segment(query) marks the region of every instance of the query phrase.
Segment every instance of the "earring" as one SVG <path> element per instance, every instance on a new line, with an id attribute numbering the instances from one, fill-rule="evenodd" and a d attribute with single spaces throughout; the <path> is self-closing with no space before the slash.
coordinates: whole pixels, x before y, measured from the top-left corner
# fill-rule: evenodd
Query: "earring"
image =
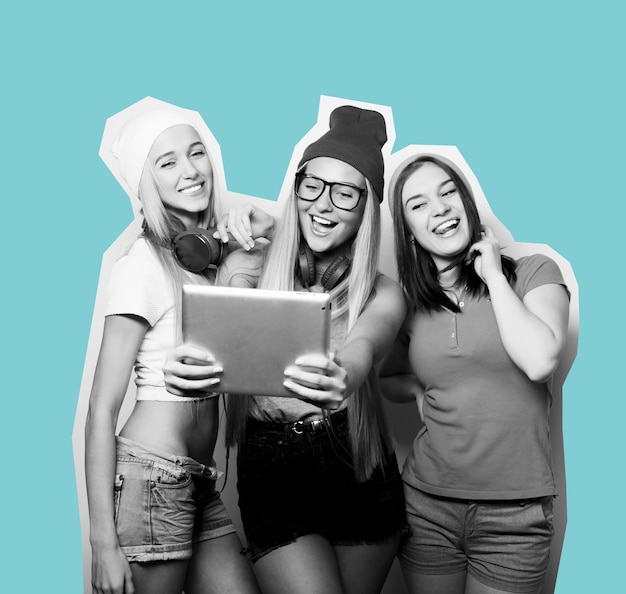
<path id="1" fill-rule="evenodd" d="M 417 240 L 414 238 L 413 237 L 410 241 L 411 244 L 415 246 L 416 244 L 417 246 Z"/>

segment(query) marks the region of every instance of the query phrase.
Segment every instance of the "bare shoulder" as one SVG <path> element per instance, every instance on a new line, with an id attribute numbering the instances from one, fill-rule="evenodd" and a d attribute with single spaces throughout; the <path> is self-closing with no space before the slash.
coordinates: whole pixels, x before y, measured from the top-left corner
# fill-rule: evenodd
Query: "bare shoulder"
<path id="1" fill-rule="evenodd" d="M 381 273 L 379 273 L 376 278 L 375 284 L 374 286 L 376 294 L 384 295 L 386 299 L 395 299 L 404 302 L 405 298 L 404 292 L 400 284 L 389 277 Z"/>
<path id="2" fill-rule="evenodd" d="M 407 308 L 405 296 L 403 289 L 398 283 L 389 277 L 381 273 L 377 275 L 374 287 L 372 303 L 380 307 L 384 307 L 388 314 L 396 315 L 404 319 Z"/>

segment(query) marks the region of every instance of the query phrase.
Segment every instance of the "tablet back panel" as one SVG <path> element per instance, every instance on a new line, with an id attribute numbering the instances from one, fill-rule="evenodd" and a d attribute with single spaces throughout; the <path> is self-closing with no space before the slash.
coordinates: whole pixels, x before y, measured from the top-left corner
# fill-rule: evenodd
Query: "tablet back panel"
<path id="1" fill-rule="evenodd" d="M 315 353 L 328 355 L 330 330 L 330 299 L 328 294 L 219 287 L 186 284 L 183 288 L 182 311 L 182 333 L 184 342 L 210 352 L 224 371 L 214 391 L 238 394 L 252 394 L 276 396 L 295 396 L 283 387 L 285 368 L 293 364 L 298 356 Z"/>

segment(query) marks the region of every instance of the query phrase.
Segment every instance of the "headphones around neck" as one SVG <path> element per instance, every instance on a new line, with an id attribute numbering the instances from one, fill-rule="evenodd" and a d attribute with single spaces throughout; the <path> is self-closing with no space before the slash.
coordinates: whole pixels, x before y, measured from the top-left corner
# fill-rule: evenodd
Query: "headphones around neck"
<path id="1" fill-rule="evenodd" d="M 213 237 L 216 228 L 203 229 L 199 228 L 193 228 L 184 231 L 176 235 L 172 241 L 172 250 L 175 258 L 179 265 L 188 271 L 196 273 L 201 272 L 210 267 L 217 267 L 225 256 L 226 252 L 225 246 L 220 240 Z"/>
<path id="2" fill-rule="evenodd" d="M 344 254 L 334 259 L 326 269 L 321 278 L 320 283 L 325 291 L 329 292 L 337 286 L 347 275 L 350 269 L 352 261 L 348 255 Z M 313 252 L 305 242 L 302 242 L 299 247 L 298 256 L 298 272 L 303 286 L 307 288 L 316 284 L 315 258 Z"/>
<path id="3" fill-rule="evenodd" d="M 192 228 L 177 234 L 172 241 L 172 250 L 176 261 L 183 268 L 191 272 L 198 273 L 203 271 L 210 267 L 218 267 L 226 253 L 225 244 L 212 236 L 216 228 L 203 229 L 199 228 Z M 332 291 L 347 275 L 353 261 L 348 255 L 344 254 L 334 259 L 324 272 L 321 278 L 320 283 L 325 291 Z M 316 284 L 316 271 L 314 254 L 306 243 L 302 242 L 299 247 L 297 272 L 304 287 L 307 288 Z"/>

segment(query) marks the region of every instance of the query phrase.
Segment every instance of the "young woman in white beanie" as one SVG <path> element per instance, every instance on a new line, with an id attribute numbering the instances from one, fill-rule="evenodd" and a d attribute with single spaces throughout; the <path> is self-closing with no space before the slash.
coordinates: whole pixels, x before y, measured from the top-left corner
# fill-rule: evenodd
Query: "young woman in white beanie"
<path id="1" fill-rule="evenodd" d="M 211 393 L 187 399 L 174 396 L 165 389 L 162 367 L 166 352 L 177 344 L 177 315 L 182 283 L 213 284 L 221 257 L 220 241 L 215 241 L 208 268 L 195 267 L 193 273 L 180 265 L 175 256 L 176 241 L 187 230 L 215 226 L 218 195 L 225 185 L 211 158 L 208 127 L 193 120 L 193 113 L 161 102 L 144 110 L 122 112 L 106 124 L 117 128 L 111 150 L 115 159 L 105 159 L 131 196 L 140 200 L 143 217 L 143 233 L 113 268 L 108 288 L 103 337 L 90 399 L 86 430 L 86 469 L 92 553 L 92 584 L 97 594 L 167 594 L 211 592 L 258 592 L 258 587 L 231 520 L 214 485 L 221 473 L 214 467 L 213 452 L 218 430 L 218 399 Z M 136 375 L 136 402 L 129 417 L 116 436 L 117 419 L 133 367 Z M 263 235 L 272 226 L 271 216 L 252 229 Z M 112 135 L 105 128 L 105 138 Z"/>

